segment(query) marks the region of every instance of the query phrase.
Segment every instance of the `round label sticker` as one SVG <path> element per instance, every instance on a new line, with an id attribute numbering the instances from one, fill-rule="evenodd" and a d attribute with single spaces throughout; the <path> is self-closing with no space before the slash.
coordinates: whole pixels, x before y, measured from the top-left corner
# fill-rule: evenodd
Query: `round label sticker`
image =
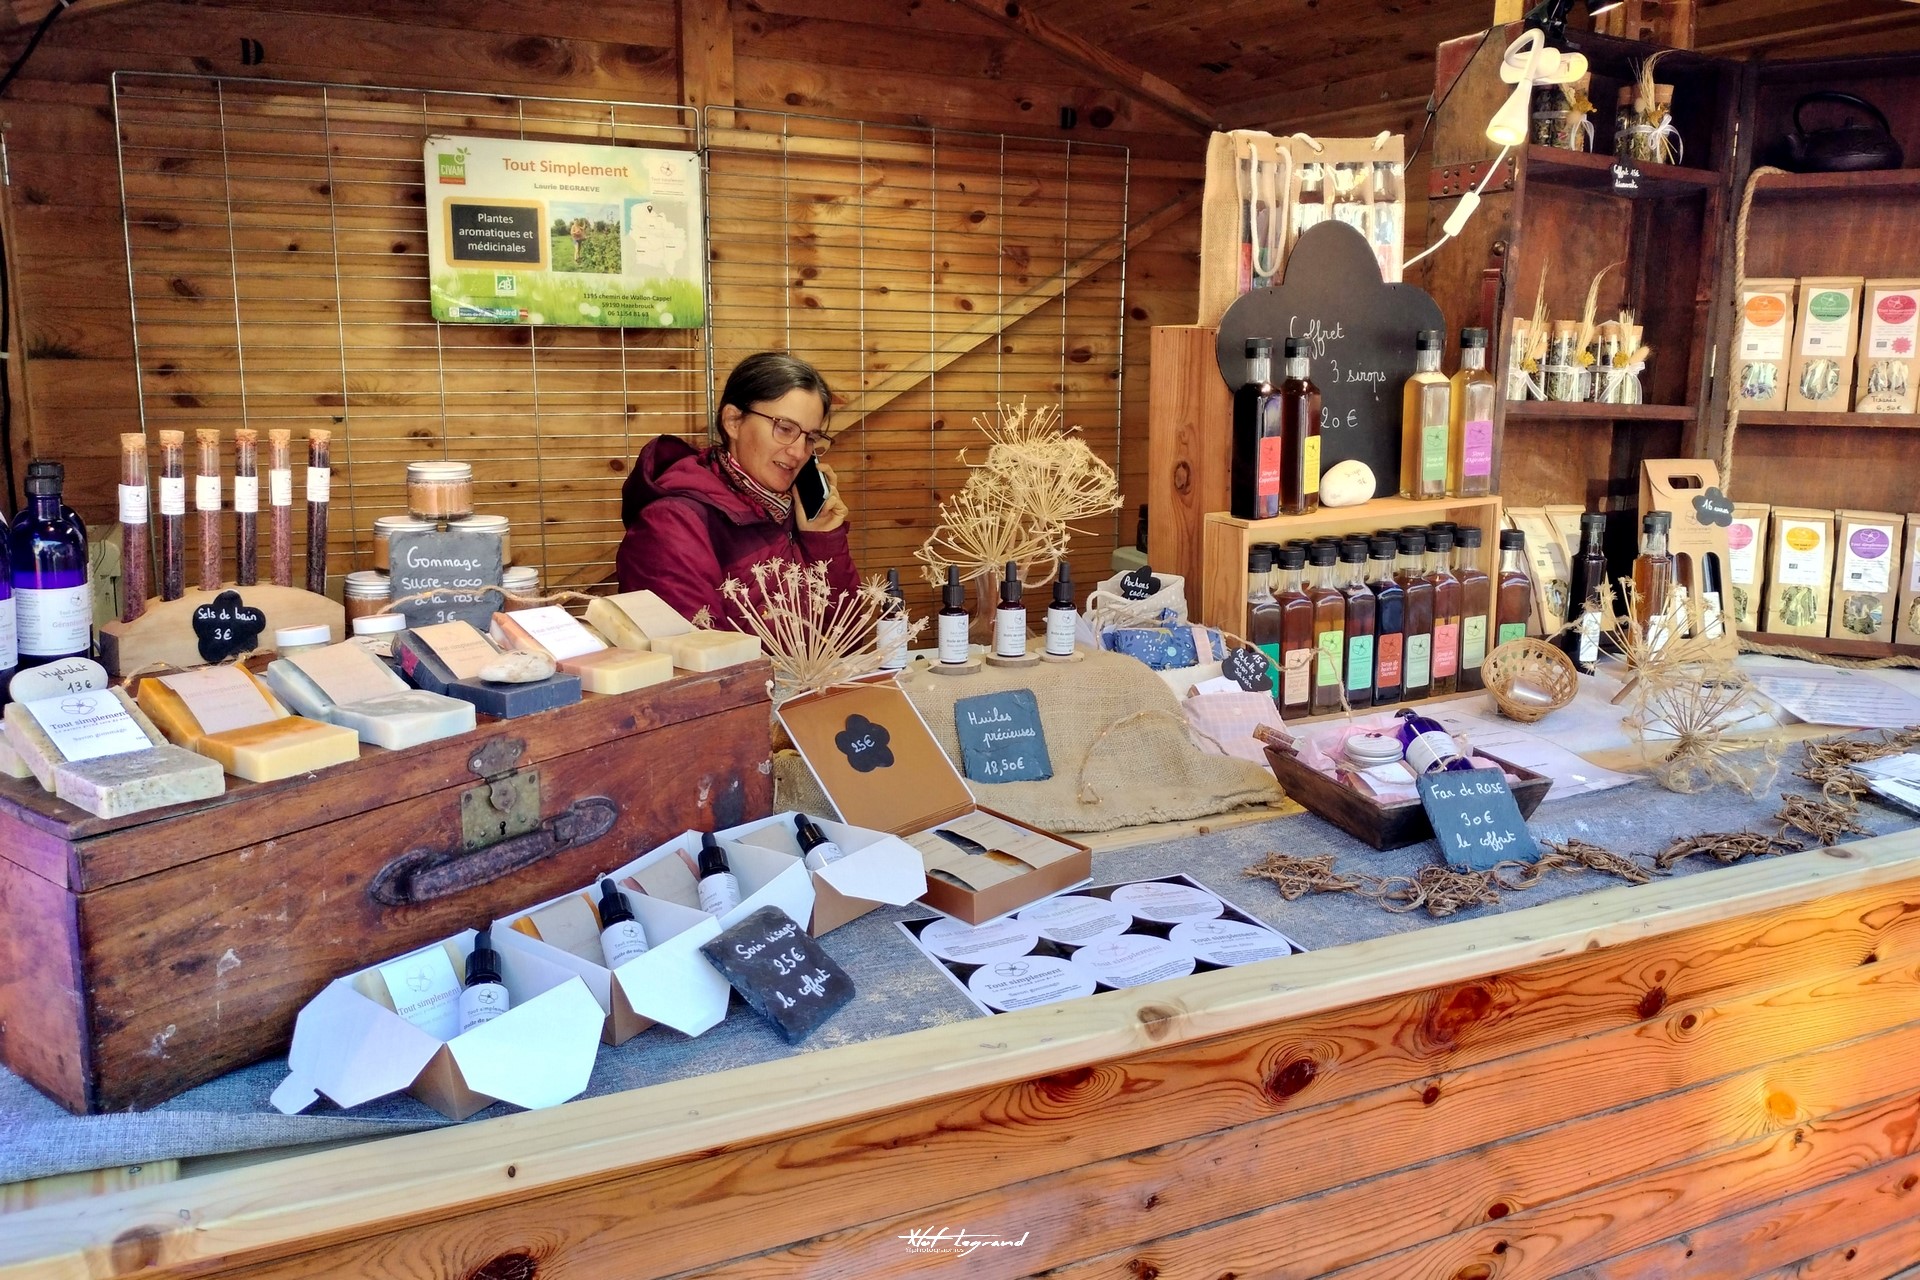
<path id="1" fill-rule="evenodd" d="M 1747 299 L 1745 306 L 1745 317 L 1747 322 L 1757 327 L 1770 327 L 1778 324 L 1785 318 L 1786 310 L 1784 302 L 1777 297 L 1769 295 L 1756 295 Z"/>
<path id="2" fill-rule="evenodd" d="M 1196 962 L 1193 953 L 1179 943 L 1149 935 L 1123 934 L 1091 942 L 1074 953 L 1072 963 L 1091 978 L 1110 988 L 1124 988 L 1191 974 Z"/>
<path id="3" fill-rule="evenodd" d="M 1040 935 L 1053 942 L 1070 945 L 1079 945 L 1093 939 L 1123 932 L 1132 925 L 1132 915 L 1103 899 L 1081 895 L 1064 895 L 1037 903 L 1018 913 L 1017 922 L 1037 930 Z"/>
<path id="4" fill-rule="evenodd" d="M 1877 559 L 1887 554 L 1890 548 L 1890 539 L 1883 530 L 1873 527 L 1863 527 L 1855 530 L 1849 538 L 1849 548 L 1852 554 L 1863 559 Z"/>
<path id="5" fill-rule="evenodd" d="M 1232 920 L 1197 920 L 1175 925 L 1171 931 L 1172 940 L 1188 949 L 1200 960 L 1216 965 L 1231 966 L 1290 955 L 1292 951 L 1285 939 L 1270 930 Z"/>
<path id="6" fill-rule="evenodd" d="M 1850 309 L 1848 293 L 1836 290 L 1824 290 L 1814 295 L 1809 301 L 1808 308 L 1811 315 L 1818 320 L 1829 322 L 1845 317 Z"/>
<path id="7" fill-rule="evenodd" d="M 991 1008 L 1004 1011 L 1039 1005 L 1092 994 L 1095 988 L 1095 979 L 1066 959 L 1050 956 L 1031 956 L 983 965 L 970 976 L 968 985 L 971 992 Z"/>
<path id="8" fill-rule="evenodd" d="M 1751 545 L 1755 539 L 1754 531 L 1751 526 L 1736 522 L 1728 528 L 1727 535 L 1730 549 L 1735 551 L 1742 550 Z"/>
<path id="9" fill-rule="evenodd" d="M 1899 293 L 1892 293 L 1881 296 L 1875 308 L 1878 319 L 1889 324 L 1905 324 L 1915 317 L 1917 308 L 1914 295 Z"/>
<path id="10" fill-rule="evenodd" d="M 1178 882 L 1144 882 L 1119 886 L 1112 895 L 1112 902 L 1125 908 L 1141 919 L 1170 924 L 1190 919 L 1215 918 L 1222 914 L 1224 905 L 1219 898 L 1207 891 Z"/>
<path id="11" fill-rule="evenodd" d="M 1813 550 L 1820 545 L 1821 539 L 1817 530 L 1807 526 L 1794 526 L 1785 533 L 1785 540 L 1788 546 L 1794 550 L 1804 552 Z"/>
<path id="12" fill-rule="evenodd" d="M 941 918 L 927 925 L 920 935 L 921 943 L 939 957 L 955 962 L 976 965 L 1026 956 L 1038 944 L 1039 936 L 1032 926 L 1016 920 L 1003 919 L 975 927 L 953 918 Z"/>

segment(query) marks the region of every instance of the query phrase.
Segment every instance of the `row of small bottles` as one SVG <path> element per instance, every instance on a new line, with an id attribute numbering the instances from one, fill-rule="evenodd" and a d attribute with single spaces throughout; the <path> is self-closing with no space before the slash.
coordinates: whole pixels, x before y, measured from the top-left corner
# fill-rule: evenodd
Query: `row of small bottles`
<path id="1" fill-rule="evenodd" d="M 1234 400 L 1230 509 L 1234 517 L 1251 520 L 1309 513 L 1319 508 L 1322 394 L 1312 381 L 1308 341 L 1287 338 L 1283 379 L 1277 386 L 1271 382 L 1271 340 L 1253 337 L 1246 342 L 1247 375 Z M 1404 388 L 1400 496 L 1404 498 L 1476 497 L 1491 494 L 1495 463 L 1492 418 L 1496 396 L 1494 379 L 1487 369 L 1487 330 L 1469 327 L 1461 332 L 1461 369 L 1450 377 L 1440 371 L 1444 335 L 1438 330 L 1421 330 L 1416 337 L 1416 370 Z"/>
<path id="2" fill-rule="evenodd" d="M 1365 708 L 1483 687 L 1481 669 L 1489 649 L 1525 634 L 1532 604 L 1532 583 L 1526 567 L 1524 534 L 1510 529 L 1499 534 L 1500 564 L 1492 575 L 1480 564 L 1482 530 L 1443 524 L 1313 541 L 1255 545 L 1248 554 L 1248 639 L 1269 658 L 1277 672 L 1275 695 L 1283 716 L 1320 715 L 1347 707 Z"/>
<path id="3" fill-rule="evenodd" d="M 89 655 L 92 642 L 92 603 L 86 526 L 79 515 L 62 502 L 64 470 L 59 462 L 37 460 L 30 463 L 26 480 L 27 504 L 4 526 L 6 554 L 0 556 L 0 704 L 6 701 L 6 690 L 16 670 L 70 657 Z"/>

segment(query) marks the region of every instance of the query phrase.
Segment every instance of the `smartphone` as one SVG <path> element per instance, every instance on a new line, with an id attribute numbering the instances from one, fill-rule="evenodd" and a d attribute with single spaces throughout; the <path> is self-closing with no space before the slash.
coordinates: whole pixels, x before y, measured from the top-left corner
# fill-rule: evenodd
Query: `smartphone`
<path id="1" fill-rule="evenodd" d="M 805 516 L 810 520 L 817 516 L 829 496 L 827 484 L 819 468 L 817 458 L 810 457 L 796 474 L 793 486 L 793 493 Z"/>

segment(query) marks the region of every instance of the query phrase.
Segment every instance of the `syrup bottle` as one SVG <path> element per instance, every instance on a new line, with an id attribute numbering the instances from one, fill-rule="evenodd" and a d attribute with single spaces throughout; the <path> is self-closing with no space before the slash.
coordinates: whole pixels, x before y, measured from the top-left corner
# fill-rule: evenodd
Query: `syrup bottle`
<path id="1" fill-rule="evenodd" d="M 1313 549 L 1309 558 L 1314 568 L 1314 583 L 1308 593 L 1313 606 L 1313 621 L 1316 651 L 1311 699 L 1312 714 L 1319 715 L 1340 710 L 1345 642 L 1346 599 L 1340 588 L 1335 547 L 1319 546 Z"/>
<path id="2" fill-rule="evenodd" d="M 1374 705 L 1386 705 L 1399 701 L 1402 695 L 1404 647 L 1404 590 L 1393 573 L 1397 541 L 1391 537 L 1376 537 L 1370 542 L 1369 567 L 1373 575 L 1369 585 L 1375 599 L 1375 662 Z"/>

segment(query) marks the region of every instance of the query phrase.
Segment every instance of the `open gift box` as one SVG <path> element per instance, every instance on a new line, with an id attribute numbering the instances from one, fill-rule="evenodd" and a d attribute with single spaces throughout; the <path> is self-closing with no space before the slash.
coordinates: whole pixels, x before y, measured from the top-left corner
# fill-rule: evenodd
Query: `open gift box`
<path id="1" fill-rule="evenodd" d="M 928 883 L 920 901 L 972 924 L 982 923 L 1087 879 L 1091 873 L 1091 849 L 979 805 L 910 700 L 891 677 L 877 677 L 791 698 L 777 713 L 807 765 L 846 823 L 899 837 L 919 852 Z"/>
<path id="2" fill-rule="evenodd" d="M 496 921 L 492 935 L 498 948 L 533 954 L 580 977 L 605 1013 L 601 1037 L 609 1045 L 619 1045 L 658 1022 L 695 1037 L 725 1019 L 731 989 L 722 974 L 700 953 L 700 947 L 721 933 L 721 921 L 700 909 L 640 890 L 627 867 L 611 873 L 647 940 L 649 949 L 613 970 L 606 967 L 600 940 L 602 924 L 598 909 L 598 883 Z"/>
<path id="3" fill-rule="evenodd" d="M 498 1100 L 531 1109 L 557 1105 L 585 1090 L 599 1045 L 603 1014 L 585 984 L 569 969 L 525 952 L 498 949 L 501 977 L 510 999 L 508 1011 L 446 1040 L 399 1015 L 381 971 L 437 947 L 444 950 L 456 976 L 463 973 L 476 936 L 471 930 L 418 951 L 334 980 L 298 1013 L 289 1059 L 289 1075 L 271 1095 L 272 1106 L 286 1115 L 306 1109 L 322 1094 L 345 1109 L 403 1089 L 451 1120 L 462 1120 Z"/>
<path id="4" fill-rule="evenodd" d="M 920 853 L 895 835 L 820 818 L 811 819 L 846 855 L 811 873 L 815 896 L 809 932 L 817 938 L 883 905 L 904 906 L 921 898 L 929 887 Z M 723 843 L 752 844 L 799 858 L 803 856 L 794 828 L 795 810 L 715 833 Z"/>
<path id="5" fill-rule="evenodd" d="M 1381 852 L 1396 849 L 1435 838 L 1431 823 L 1418 797 L 1386 804 L 1324 773 L 1301 759 L 1296 745 L 1282 745 L 1267 737 L 1265 751 L 1269 765 L 1288 796 L 1313 813 Z M 1475 750 L 1472 758 L 1496 765 L 1508 775 L 1512 794 L 1522 818 L 1531 817 L 1552 785 L 1550 777 L 1505 761 L 1492 753 Z M 1330 725 L 1323 733 L 1338 727 Z"/>

